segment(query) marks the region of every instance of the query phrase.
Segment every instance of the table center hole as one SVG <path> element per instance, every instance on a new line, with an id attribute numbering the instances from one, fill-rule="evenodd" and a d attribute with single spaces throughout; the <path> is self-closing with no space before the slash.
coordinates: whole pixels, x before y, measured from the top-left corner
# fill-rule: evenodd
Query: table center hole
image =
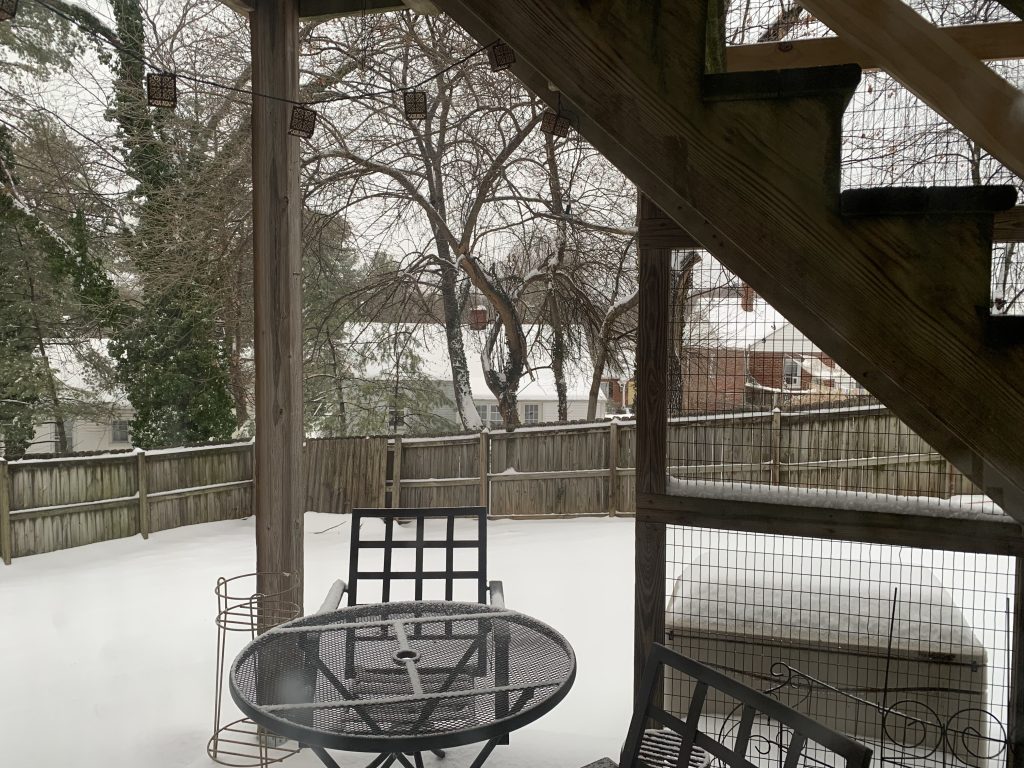
<path id="1" fill-rule="evenodd" d="M 416 651 L 412 649 L 401 649 L 393 654 L 393 659 L 397 664 L 401 665 L 408 661 L 417 662 L 421 655 Z"/>

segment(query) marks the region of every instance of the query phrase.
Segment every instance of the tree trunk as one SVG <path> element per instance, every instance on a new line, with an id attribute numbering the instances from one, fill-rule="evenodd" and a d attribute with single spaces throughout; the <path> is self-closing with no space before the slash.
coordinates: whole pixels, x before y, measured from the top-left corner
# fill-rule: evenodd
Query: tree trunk
<path id="1" fill-rule="evenodd" d="M 44 335 L 38 317 L 33 310 L 32 321 L 35 334 L 34 342 L 40 354 L 45 370 L 47 394 L 50 400 L 54 422 L 56 438 L 55 443 L 55 453 L 64 454 L 69 450 L 66 431 L 64 410 L 59 398 L 54 375 L 44 343 Z M 32 306 L 34 307 L 36 301 L 34 281 L 29 277 L 28 286 Z"/>
<path id="2" fill-rule="evenodd" d="M 605 365 L 606 353 L 606 346 L 601 339 L 599 351 L 598 350 L 593 363 L 593 369 L 588 399 L 587 414 L 587 420 L 592 421 L 596 419 L 596 408 Z"/>
<path id="3" fill-rule="evenodd" d="M 441 292 L 443 301 L 444 321 L 449 357 L 451 364 L 454 399 L 463 427 L 468 430 L 479 430 L 483 426 L 474 402 L 462 335 L 460 304 L 458 299 L 457 280 L 457 270 L 450 260 L 441 257 Z"/>
<path id="4" fill-rule="evenodd" d="M 553 335 L 551 353 L 551 363 L 555 381 L 558 404 L 558 421 L 563 422 L 568 421 L 567 387 L 565 379 L 564 363 L 566 354 L 565 343 L 565 335 L 563 330 L 557 301 L 553 299 L 553 292 L 549 297 L 551 312 L 551 318 Z"/>

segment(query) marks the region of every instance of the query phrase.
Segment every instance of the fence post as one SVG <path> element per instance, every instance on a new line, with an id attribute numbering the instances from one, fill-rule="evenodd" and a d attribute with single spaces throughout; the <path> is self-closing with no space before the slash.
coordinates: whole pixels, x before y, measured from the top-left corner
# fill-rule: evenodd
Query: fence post
<path id="1" fill-rule="evenodd" d="M 618 421 L 612 420 L 609 426 L 609 474 L 608 497 L 608 512 L 609 516 L 615 516 L 618 506 L 619 475 L 618 474 Z"/>
<path id="2" fill-rule="evenodd" d="M 12 532 L 10 518 L 10 500 L 8 467 L 7 462 L 4 458 L 0 458 L 0 557 L 6 565 L 10 565 L 12 558 Z"/>
<path id="3" fill-rule="evenodd" d="M 771 455 L 770 484 L 776 486 L 780 484 L 781 444 L 781 409 L 776 406 L 772 411 L 771 434 Z"/>
<path id="4" fill-rule="evenodd" d="M 138 512 L 138 518 L 139 532 L 144 539 L 148 539 L 150 528 L 150 518 L 148 502 L 148 480 L 146 462 L 146 454 L 144 450 L 137 450 L 137 484 L 139 501 Z"/>
<path id="5" fill-rule="evenodd" d="M 392 471 L 391 502 L 391 508 L 398 508 L 401 506 L 400 499 L 400 491 L 402 460 L 402 440 L 401 436 L 395 436 L 394 441 Z"/>
<path id="6" fill-rule="evenodd" d="M 485 428 L 480 432 L 479 449 L 480 483 L 479 492 L 479 504 L 484 507 L 488 507 L 489 501 L 489 433 Z"/>

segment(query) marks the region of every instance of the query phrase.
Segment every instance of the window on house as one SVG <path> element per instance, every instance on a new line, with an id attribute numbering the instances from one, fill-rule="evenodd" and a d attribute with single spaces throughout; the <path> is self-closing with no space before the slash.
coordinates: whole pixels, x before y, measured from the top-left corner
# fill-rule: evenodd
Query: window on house
<path id="1" fill-rule="evenodd" d="M 113 443 L 130 443 L 129 421 L 125 420 L 114 420 L 111 426 L 111 439 Z"/>
<path id="2" fill-rule="evenodd" d="M 398 432 L 404 429 L 408 415 L 408 409 L 404 408 L 398 408 L 390 407 L 388 413 L 388 425 L 389 429 Z"/>
<path id="3" fill-rule="evenodd" d="M 784 367 L 783 371 L 784 381 L 783 383 L 785 388 L 799 389 L 801 385 L 801 376 L 802 368 L 799 360 L 793 359 L 786 359 L 784 362 Z"/>
<path id="4" fill-rule="evenodd" d="M 540 422 L 540 404 L 525 404 L 523 411 L 523 424 L 536 424 Z"/>
<path id="5" fill-rule="evenodd" d="M 477 410 L 483 425 L 488 428 L 496 428 L 502 426 L 503 422 L 500 412 L 496 404 L 490 405 L 477 405 Z"/>

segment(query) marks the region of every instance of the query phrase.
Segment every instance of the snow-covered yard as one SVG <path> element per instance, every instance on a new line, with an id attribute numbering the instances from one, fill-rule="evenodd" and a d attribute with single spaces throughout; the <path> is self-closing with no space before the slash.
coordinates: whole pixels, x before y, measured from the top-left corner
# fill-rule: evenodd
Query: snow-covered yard
<path id="1" fill-rule="evenodd" d="M 16 560 L 11 567 L 0 567 L 0 764 L 6 768 L 46 768 L 67 765 L 88 768 L 212 766 L 204 750 L 212 728 L 217 605 L 213 590 L 217 578 L 254 570 L 254 531 L 252 518 L 189 527 L 156 534 L 146 541 L 136 537 Z M 579 664 L 575 685 L 566 699 L 548 715 L 512 735 L 510 745 L 498 748 L 487 763 L 492 767 L 573 768 L 619 752 L 631 711 L 633 565 L 633 521 L 628 519 L 580 519 L 489 522 L 489 576 L 504 580 L 507 604 L 558 628 L 574 646 Z M 308 513 L 306 519 L 306 607 L 315 610 L 332 581 L 347 574 L 349 531 L 346 517 Z M 427 767 L 465 768 L 478 750 L 473 746 L 451 750 L 444 761 L 426 757 Z M 307 750 L 283 764 L 297 768 L 321 766 Z M 335 753 L 342 767 L 366 765 L 367 755 Z M 228 653 L 233 656 L 244 642 L 240 636 L 230 638 Z"/>

